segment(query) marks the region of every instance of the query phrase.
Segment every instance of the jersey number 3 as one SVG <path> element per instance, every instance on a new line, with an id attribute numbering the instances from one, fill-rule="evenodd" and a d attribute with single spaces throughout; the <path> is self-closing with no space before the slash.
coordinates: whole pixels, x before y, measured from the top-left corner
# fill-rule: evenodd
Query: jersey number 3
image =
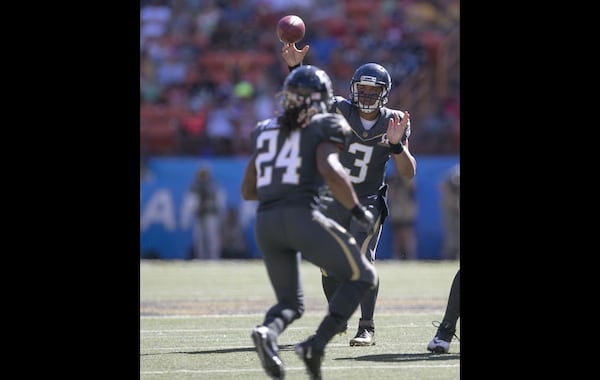
<path id="1" fill-rule="evenodd" d="M 346 168 L 347 173 L 348 173 L 352 183 L 361 183 L 365 181 L 367 175 L 369 162 L 370 163 L 373 151 L 373 147 L 365 145 L 358 143 L 351 143 L 348 148 L 348 153 L 352 153 L 356 157 L 353 162 L 354 167 L 358 168 L 358 175 L 353 175 L 350 169 Z M 362 153 L 362 159 L 359 159 L 360 153 Z"/>
<path id="2" fill-rule="evenodd" d="M 257 187 L 265 186 L 273 183 L 273 168 L 283 168 L 284 169 L 280 182 L 286 184 L 299 184 L 299 178 L 298 169 L 301 165 L 300 150 L 300 130 L 294 130 L 285 141 L 279 152 L 277 150 L 277 143 L 279 130 L 268 130 L 257 136 L 257 150 L 266 146 L 266 151 L 257 154 L 255 163 L 257 171 Z"/>

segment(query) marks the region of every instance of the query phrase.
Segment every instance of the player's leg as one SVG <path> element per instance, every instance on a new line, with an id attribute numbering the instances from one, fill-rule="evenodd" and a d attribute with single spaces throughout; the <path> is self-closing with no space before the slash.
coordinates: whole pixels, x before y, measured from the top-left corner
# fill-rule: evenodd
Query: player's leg
<path id="1" fill-rule="evenodd" d="M 442 321 L 439 326 L 434 337 L 428 344 L 427 349 L 432 352 L 439 353 L 447 353 L 449 350 L 449 346 L 455 334 L 457 322 L 460 316 L 460 268 L 455 275 L 450 290 L 446 309 Z"/>
<path id="2" fill-rule="evenodd" d="M 321 362 L 323 358 L 326 345 L 346 322 L 358 307 L 366 292 L 378 284 L 378 277 L 374 267 L 361 253 L 356 245 L 347 243 L 351 240 L 347 231 L 334 221 L 315 211 L 314 217 L 326 230 L 316 231 L 309 231 L 309 234 L 303 233 L 293 237 L 293 239 L 298 238 L 297 242 L 302 242 L 302 251 L 304 258 L 323 269 L 331 277 L 339 279 L 340 283 L 329 301 L 329 312 L 321 322 L 313 336 L 295 346 L 295 351 L 304 362 L 308 372 L 315 379 L 321 379 Z M 350 258 L 348 252 L 353 253 Z M 325 256 L 323 252 L 329 253 Z"/>
<path id="3" fill-rule="evenodd" d="M 348 229 L 349 229 L 352 218 L 352 214 L 338 202 L 332 199 L 331 200 L 324 202 L 322 211 L 324 215 L 335 220 L 338 223 Z M 330 302 L 335 292 L 340 284 L 339 280 L 326 272 L 322 267 L 321 269 L 321 279 L 323 292 L 328 302 Z M 339 333 L 345 333 L 348 327 L 347 323 L 341 327 Z"/>
<path id="4" fill-rule="evenodd" d="M 347 321 L 350 315 L 355 311 L 359 304 L 360 300 L 373 284 L 372 282 L 344 280 L 340 282 L 340 286 L 329 303 L 329 312 L 323 319 L 317 329 L 315 334 L 295 346 L 295 353 L 304 361 L 307 371 L 312 379 L 321 379 L 321 363 L 323 359 L 325 351 L 325 347 L 337 332 L 340 325 Z"/>
<path id="5" fill-rule="evenodd" d="M 322 287 L 325 295 L 328 302 L 329 303 L 333 297 L 333 295 L 339 286 L 341 282 L 332 276 L 328 275 L 326 271 L 321 268 L 321 273 Z M 340 327 L 338 334 L 343 334 L 347 332 L 348 326 L 347 322 Z"/>
<path id="6" fill-rule="evenodd" d="M 361 316 L 359 320 L 357 332 L 355 336 L 349 342 L 350 346 L 368 346 L 375 345 L 375 335 L 374 314 L 379 288 L 379 281 L 376 286 L 368 291 L 366 293 L 360 304 L 361 312 Z M 354 235 L 358 241 L 362 241 L 361 250 L 370 263 L 374 264 L 375 260 L 375 255 L 382 229 L 381 223 L 374 235 L 367 236 L 363 231 L 354 231 Z"/>
<path id="7" fill-rule="evenodd" d="M 272 378 L 284 378 L 285 372 L 284 364 L 279 355 L 279 348 L 277 342 L 278 336 L 295 320 L 301 317 L 304 311 L 303 296 L 300 272 L 300 254 L 283 238 L 285 231 L 273 234 L 273 226 L 285 226 L 284 212 L 276 210 L 257 212 L 256 225 L 257 244 L 263 255 L 264 262 L 271 285 L 276 295 L 276 303 L 267 311 L 261 324 L 256 326 L 251 333 L 251 337 L 264 370 Z"/>

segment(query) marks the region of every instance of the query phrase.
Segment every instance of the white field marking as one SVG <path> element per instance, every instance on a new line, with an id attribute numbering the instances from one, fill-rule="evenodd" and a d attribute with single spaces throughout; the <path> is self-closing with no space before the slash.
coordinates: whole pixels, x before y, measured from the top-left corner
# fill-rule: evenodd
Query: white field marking
<path id="1" fill-rule="evenodd" d="M 211 318 L 221 318 L 230 317 L 234 318 L 247 317 L 264 317 L 264 313 L 250 313 L 246 314 L 223 314 L 189 315 L 165 315 L 143 316 L 145 315 L 140 316 L 140 319 L 178 319 Z"/>
<path id="2" fill-rule="evenodd" d="M 216 314 L 194 315 L 144 315 L 140 316 L 140 319 L 190 319 L 223 318 L 231 317 L 229 318 L 252 317 L 264 317 L 264 313 L 245 313 L 243 314 Z M 430 310 L 419 312 L 404 313 L 404 315 L 430 315 L 439 318 L 440 311 L 445 310 L 441 308 L 438 310 Z M 305 312 L 302 316 L 322 316 L 322 313 L 318 312 Z M 392 312 L 388 313 L 382 312 L 378 312 L 378 315 L 385 316 L 397 316 L 398 312 Z"/>
<path id="3" fill-rule="evenodd" d="M 175 350 L 178 353 L 184 354 L 185 351 L 197 351 L 199 346 L 184 347 L 178 346 L 176 347 L 159 347 L 145 348 L 141 347 L 140 351 L 140 355 L 157 354 L 155 353 L 173 354 Z M 396 344 L 392 347 L 404 347 L 408 349 L 415 348 L 423 348 L 423 342 L 417 342 L 415 343 L 408 343 Z M 460 348 L 458 344 L 455 344 L 450 353 L 450 354 L 460 355 Z M 329 344 L 328 347 L 346 348 L 349 345 L 346 343 L 341 343 L 337 344 Z M 244 350 L 250 348 L 254 348 L 250 345 L 240 347 L 231 347 L 231 350 Z M 413 352 L 409 354 L 422 353 L 422 352 Z"/>
<path id="4" fill-rule="evenodd" d="M 183 370 L 161 371 L 140 371 L 140 375 L 159 375 L 179 373 L 232 373 L 255 372 L 263 372 L 263 368 L 253 369 L 235 369 L 227 370 L 229 369 L 207 370 Z M 374 365 L 368 367 L 373 370 L 384 369 L 392 369 L 396 370 L 402 368 L 456 368 L 461 367 L 459 363 L 455 364 L 446 364 L 424 365 L 419 364 L 397 365 Z M 345 370 L 351 370 L 357 368 L 354 366 L 323 366 L 322 371 Z M 286 371 L 305 371 L 305 367 L 286 367 Z"/>
<path id="5" fill-rule="evenodd" d="M 139 329 L 140 333 L 174 333 L 204 332 L 207 330 L 204 328 L 200 329 Z M 383 325 L 377 327 L 381 329 L 396 328 L 421 328 L 425 326 L 428 327 L 432 325 L 428 323 L 424 325 L 409 324 Z M 225 328 L 212 328 L 211 326 L 211 331 L 217 332 L 221 331 L 225 332 L 236 331 L 251 331 L 247 327 L 241 328 L 233 328 L 229 327 Z M 290 326 L 285 330 L 307 330 L 309 327 L 301 326 Z"/>
<path id="6" fill-rule="evenodd" d="M 140 349 L 140 354 L 145 355 L 150 353 L 163 352 L 171 354 L 175 351 L 182 353 L 186 351 L 198 350 L 198 346 L 184 346 L 166 347 L 164 346 L 142 347 L 145 343 L 141 342 Z M 386 342 L 378 341 L 378 345 L 382 346 L 386 345 L 390 347 L 403 347 L 407 349 L 416 348 L 422 348 L 424 343 L 420 340 L 416 341 L 392 342 Z M 242 345 L 245 341 L 239 340 L 232 342 L 232 344 L 238 344 L 242 346 L 236 347 L 222 346 L 223 348 L 218 347 L 214 348 L 215 350 L 222 349 L 241 350 L 249 348 L 252 348 L 252 344 Z M 328 347 L 344 348 L 348 347 L 347 341 L 341 341 L 339 342 L 329 342 Z M 460 354 L 460 341 L 452 342 L 453 345 L 450 354 Z M 182 340 L 186 338 L 185 336 L 181 336 Z M 202 339 L 202 341 L 206 341 L 206 339 Z"/>

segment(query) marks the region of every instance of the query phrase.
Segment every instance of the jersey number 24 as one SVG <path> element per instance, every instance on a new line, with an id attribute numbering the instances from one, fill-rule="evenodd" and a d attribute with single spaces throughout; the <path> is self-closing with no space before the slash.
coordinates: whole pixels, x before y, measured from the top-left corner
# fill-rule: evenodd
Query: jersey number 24
<path id="1" fill-rule="evenodd" d="M 257 149 L 266 146 L 267 150 L 257 155 L 255 163 L 257 171 L 257 187 L 265 186 L 271 184 L 273 180 L 273 167 L 284 168 L 281 183 L 290 184 L 299 184 L 299 178 L 298 169 L 301 165 L 300 148 L 300 131 L 298 130 L 291 132 L 290 136 L 286 139 L 279 152 L 277 150 L 277 139 L 279 130 L 268 130 L 260 134 L 257 138 Z"/>

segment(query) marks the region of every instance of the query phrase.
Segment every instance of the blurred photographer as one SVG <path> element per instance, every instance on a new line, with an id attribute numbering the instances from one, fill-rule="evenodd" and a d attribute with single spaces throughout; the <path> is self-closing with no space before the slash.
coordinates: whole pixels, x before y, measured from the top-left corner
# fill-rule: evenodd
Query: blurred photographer
<path id="1" fill-rule="evenodd" d="M 211 172 L 208 167 L 201 167 L 197 172 L 193 182 L 189 190 L 196 195 L 198 203 L 196 209 L 193 230 L 193 259 L 211 259 L 215 260 L 221 258 L 221 216 L 223 208 L 221 201 L 221 194 L 222 190 L 217 186 L 213 180 Z"/>
<path id="2" fill-rule="evenodd" d="M 440 184 L 440 188 L 442 211 L 444 234 L 442 250 L 442 258 L 446 260 L 457 260 L 460 256 L 460 168 L 460 164 L 456 164 L 448 173 L 444 178 Z"/>

